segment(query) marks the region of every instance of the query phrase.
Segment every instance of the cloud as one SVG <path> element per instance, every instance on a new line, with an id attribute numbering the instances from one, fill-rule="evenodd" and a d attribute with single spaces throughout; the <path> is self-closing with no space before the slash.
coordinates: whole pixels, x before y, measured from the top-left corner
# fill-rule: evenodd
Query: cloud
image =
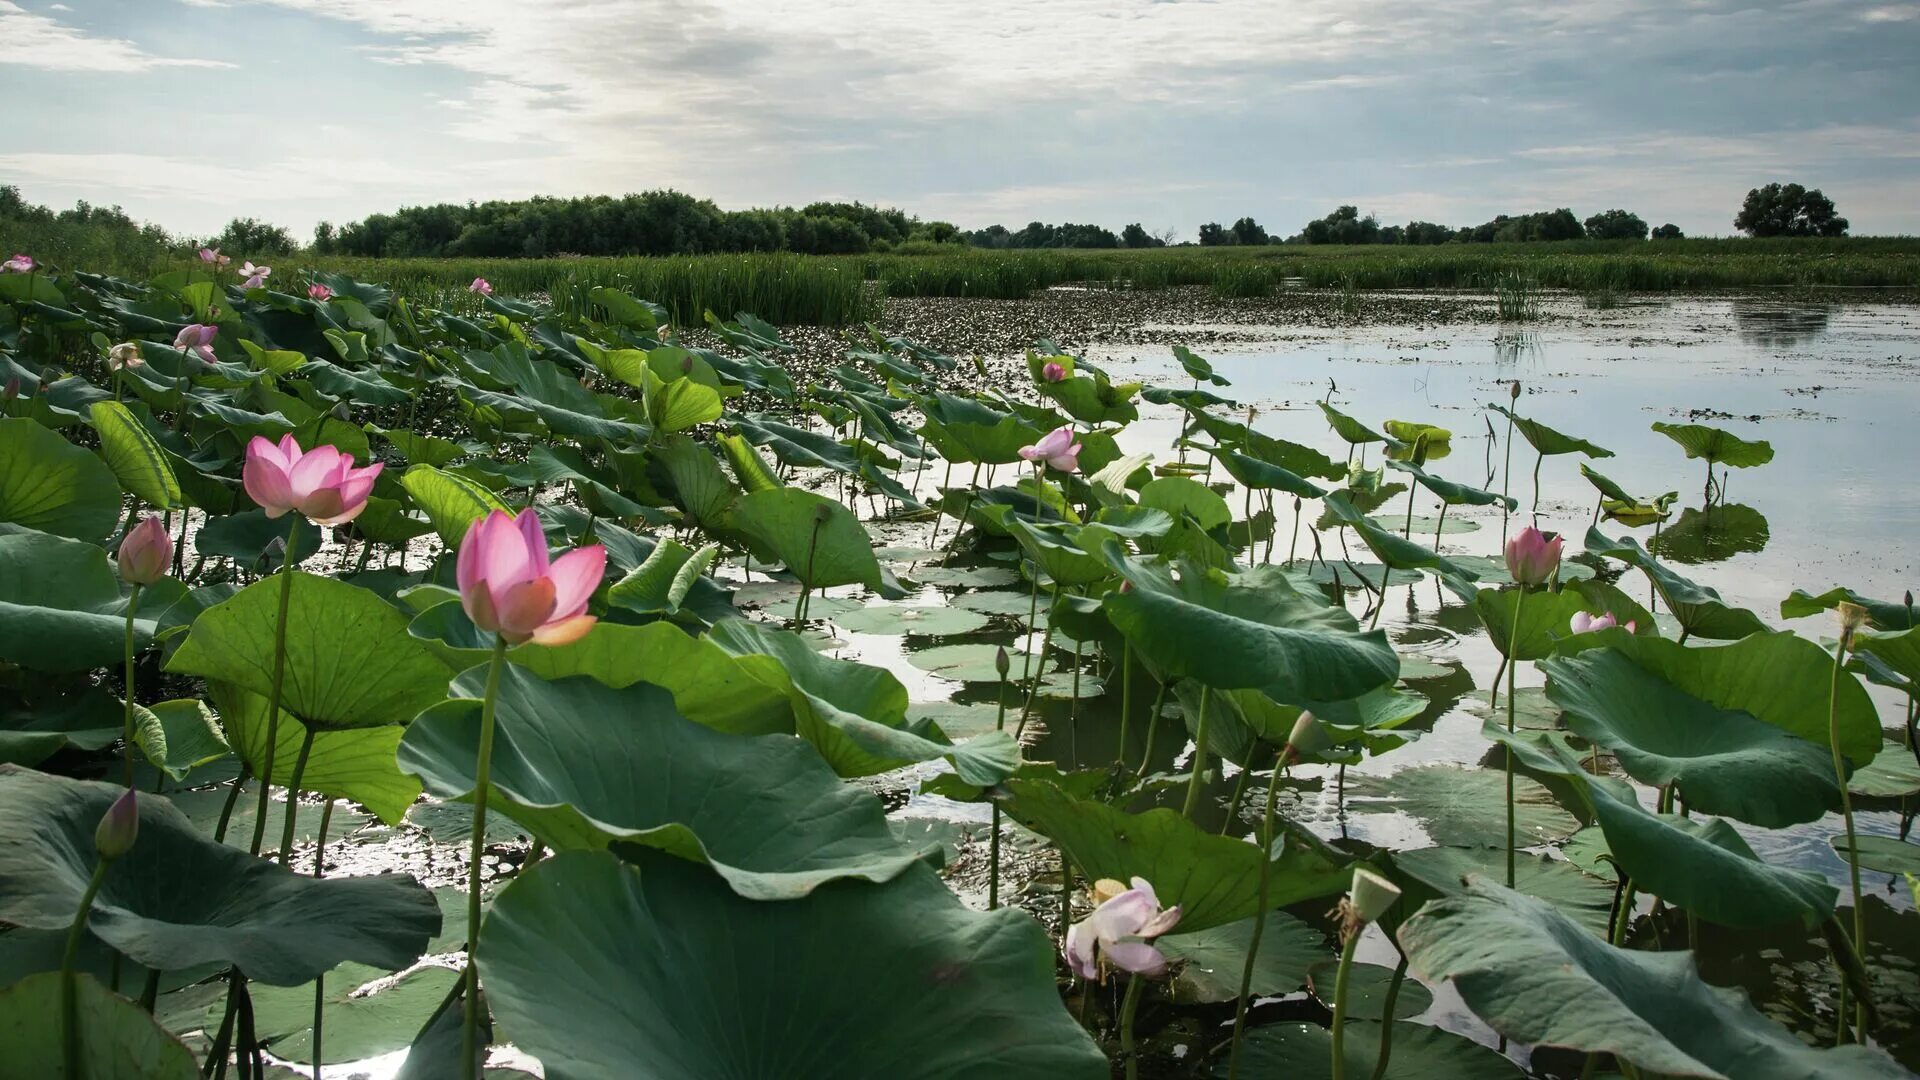
<path id="1" fill-rule="evenodd" d="M 0 65 L 13 65 L 56 71 L 119 73 L 139 72 L 161 67 L 195 67 L 232 68 L 232 63 L 206 59 L 159 57 L 143 51 L 135 43 L 122 39 L 92 37 L 49 16 L 29 12 L 10 0 L 0 0 L 0 39 L 8 43 L 0 53 Z M 57 3 L 48 10 L 65 12 L 71 9 Z"/>

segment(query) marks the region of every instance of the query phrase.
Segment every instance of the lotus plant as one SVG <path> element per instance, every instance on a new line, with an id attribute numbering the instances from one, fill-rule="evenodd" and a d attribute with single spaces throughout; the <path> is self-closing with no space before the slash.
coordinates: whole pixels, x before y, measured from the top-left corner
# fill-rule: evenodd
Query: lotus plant
<path id="1" fill-rule="evenodd" d="M 1529 588 L 1543 586 L 1557 577 L 1565 540 L 1557 534 L 1550 536 L 1533 526 L 1528 526 L 1506 542 L 1504 550 L 1507 569 L 1515 581 L 1513 614 L 1508 644 L 1504 652 L 1507 681 L 1507 729 L 1510 733 L 1516 730 L 1515 688 L 1518 662 L 1517 656 L 1523 600 Z M 1513 753 L 1508 749 L 1504 756 L 1507 810 L 1507 887 L 1513 887 L 1516 868 L 1517 830 L 1514 797 Z"/>
<path id="2" fill-rule="evenodd" d="M 131 588 L 124 621 L 124 705 L 125 775 L 128 789 L 134 786 L 135 618 L 142 590 L 164 578 L 173 557 L 173 541 L 158 515 L 149 514 L 125 535 L 115 555 L 120 576 Z"/>
<path id="3" fill-rule="evenodd" d="M 230 257 L 220 253 L 218 249 L 208 246 L 203 246 L 197 250 L 197 257 L 205 264 L 226 267 L 231 261 Z"/>
<path id="4" fill-rule="evenodd" d="M 1841 751 L 1838 702 L 1842 669 L 1860 631 L 1868 622 L 1868 612 L 1863 606 L 1843 600 L 1836 608 L 1840 634 L 1835 650 L 1829 697 L 1829 734 L 1830 750 L 1840 795 L 1845 830 L 1853 912 L 1853 946 L 1864 964 L 1867 941 L 1865 934 L 1857 836 L 1845 759 Z M 1865 1000 L 1856 1002 L 1855 1019 L 1856 1037 L 1865 1042 L 1867 1018 Z M 1844 1001 L 1846 979 L 1843 973 L 1840 982 L 1843 998 L 1835 1020 L 1844 1040 L 1846 1023 Z"/>
<path id="5" fill-rule="evenodd" d="M 491 283 L 483 277 L 475 277 L 468 287 L 469 291 L 481 296 L 490 297 L 494 291 Z"/>
<path id="6" fill-rule="evenodd" d="M 1068 376 L 1065 367 L 1058 362 L 1050 361 L 1042 367 L 1042 374 L 1045 381 L 1049 383 L 1057 383 L 1062 381 Z"/>
<path id="7" fill-rule="evenodd" d="M 1343 945 L 1336 977 L 1331 1035 L 1331 1073 L 1333 1080 L 1344 1080 L 1346 1063 L 1343 1051 L 1349 975 L 1357 941 L 1367 925 L 1379 919 L 1399 900 L 1403 890 L 1365 866 L 1356 866 L 1349 893 L 1336 910 L 1341 918 L 1340 935 Z M 1384 1026 L 1391 1027 L 1393 1018 L 1386 1016 Z"/>
<path id="8" fill-rule="evenodd" d="M 1146 980 L 1163 975 L 1169 967 L 1167 957 L 1153 945 L 1153 940 L 1169 932 L 1179 921 L 1183 910 L 1179 906 L 1163 909 L 1151 884 L 1145 878 L 1133 877 L 1130 887 L 1110 878 L 1096 881 L 1092 890 L 1097 906 L 1087 918 L 1071 926 L 1066 934 L 1064 952 L 1068 964 L 1075 974 L 1093 983 L 1101 982 L 1108 968 L 1130 972 L 1130 979 L 1120 1018 L 1122 1050 L 1129 1080 L 1137 1077 L 1137 1059 L 1134 1053 L 1133 1021 Z"/>
<path id="9" fill-rule="evenodd" d="M 36 269 L 37 264 L 34 259 L 23 253 L 16 253 L 0 264 L 0 272 L 23 273 L 30 273 Z"/>
<path id="10" fill-rule="evenodd" d="M 1078 470 L 1078 455 L 1085 445 L 1075 441 L 1075 431 L 1071 425 L 1063 425 L 1050 432 L 1036 443 L 1021 447 L 1018 451 L 1019 456 L 1035 465 L 1037 476 L 1049 467 L 1064 473 L 1072 473 Z"/>
<path id="11" fill-rule="evenodd" d="M 1582 634 L 1612 628 L 1618 625 L 1616 616 L 1611 611 L 1595 615 L 1583 611 L 1571 616 L 1570 629 L 1573 634 Z M 1629 633 L 1637 632 L 1637 622 L 1629 620 L 1624 627 Z"/>
<path id="12" fill-rule="evenodd" d="M 242 287 L 246 289 L 263 288 L 266 279 L 271 273 L 271 266 L 256 266 L 250 261 L 246 261 L 240 269 L 234 271 L 244 279 Z"/>
<path id="13" fill-rule="evenodd" d="M 80 945 L 85 936 L 92 904 L 101 887 L 110 864 L 131 849 L 137 839 L 139 824 L 138 796 L 130 786 L 109 808 L 97 825 L 94 838 L 97 860 L 67 935 L 61 966 L 62 1030 L 65 1077 L 80 1078 L 80 1044 L 77 977 L 75 967 Z"/>
<path id="14" fill-rule="evenodd" d="M 473 1077 L 478 1046 L 478 970 L 474 959 L 480 922 L 482 855 L 498 684 L 509 644 L 565 645 L 578 640 L 592 628 L 597 618 L 586 613 L 588 602 L 604 576 L 607 552 L 601 544 L 582 546 L 551 560 L 544 532 L 531 507 L 512 518 L 498 509 L 469 527 L 457 555 L 456 575 L 462 606 L 476 626 L 495 635 L 482 705 L 469 856 L 467 956 L 462 1068 Z"/>
<path id="15" fill-rule="evenodd" d="M 325 303 L 331 299 L 333 292 L 327 285 L 315 282 L 309 285 L 307 291 L 309 298 L 319 303 Z"/>
<path id="16" fill-rule="evenodd" d="M 208 364 L 216 363 L 216 358 L 212 346 L 217 337 L 218 327 L 214 325 L 194 323 L 183 327 L 176 336 L 173 347 L 187 353 L 197 356 Z"/>

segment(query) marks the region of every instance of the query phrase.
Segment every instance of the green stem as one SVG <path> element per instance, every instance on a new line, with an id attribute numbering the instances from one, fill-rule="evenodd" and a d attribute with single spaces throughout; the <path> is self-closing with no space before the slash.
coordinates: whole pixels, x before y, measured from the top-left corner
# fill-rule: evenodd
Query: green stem
<path id="1" fill-rule="evenodd" d="M 134 751 L 135 747 L 134 724 L 135 694 L 135 616 L 143 587 L 136 583 L 131 589 L 125 621 L 124 634 L 124 749 L 126 786 L 131 789 L 134 785 Z"/>
<path id="2" fill-rule="evenodd" d="M 1277 787 L 1281 769 L 1285 763 L 1287 751 L 1283 748 L 1277 756 L 1266 794 L 1261 862 L 1257 890 L 1257 913 L 1244 963 L 1237 1002 L 1229 1062 L 1229 1080 L 1236 1080 L 1246 1014 L 1249 1006 L 1252 978 L 1268 910 L 1273 843 L 1276 826 Z"/>
<path id="3" fill-rule="evenodd" d="M 268 815 L 281 708 L 280 698 L 284 682 L 286 626 L 292 586 L 294 557 L 300 518 L 293 514 L 293 524 L 290 530 L 280 569 L 281 585 L 275 629 L 274 661 L 264 753 L 260 775 L 261 786 L 258 796 L 257 813 L 249 853 L 258 856 L 264 839 Z"/>
<path id="4" fill-rule="evenodd" d="M 1121 719 L 1118 740 L 1118 766 L 1121 773 L 1125 772 L 1130 720 L 1132 654 L 1130 641 L 1123 642 L 1122 674 Z"/>
<path id="5" fill-rule="evenodd" d="M 315 984 L 311 1046 L 313 1055 L 312 1080 L 320 1080 L 323 1058 L 323 1009 L 325 997 L 325 974 L 316 977 Z M 312 878 L 317 880 L 323 877 L 323 856 L 326 837 L 335 800 L 329 799 L 325 804 L 316 840 L 316 848 Z"/>
<path id="6" fill-rule="evenodd" d="M 991 809 L 989 900 L 989 910 L 998 909 L 998 895 L 1000 852 L 1001 810 L 998 802 L 993 802 Z M 1006 714 L 1006 676 L 1002 674 L 999 681 L 998 706 L 995 731 L 1003 731 Z"/>
<path id="7" fill-rule="evenodd" d="M 225 801 L 214 832 L 214 843 L 223 843 L 230 823 L 232 813 L 237 801 L 239 794 L 251 775 L 250 767 L 243 762 L 239 773 L 233 782 Z"/>
<path id="8" fill-rule="evenodd" d="M 1221 830 L 1221 835 L 1225 836 L 1232 835 L 1240 812 L 1240 806 L 1252 773 L 1251 767 L 1243 767 L 1231 793 L 1226 818 Z"/>
<path id="9" fill-rule="evenodd" d="M 467 935 L 466 994 L 464 1006 L 461 1072 L 469 1080 L 475 1080 L 478 1074 L 477 1057 L 484 1050 L 477 1043 L 480 1004 L 478 994 L 479 975 L 476 962 L 476 944 L 481 921 L 481 881 L 487 798 L 490 784 L 490 758 L 493 742 L 496 698 L 508 644 L 504 637 L 496 637 L 482 705 L 480 738 L 476 764 L 473 819 L 470 841 L 467 907 Z"/>
<path id="10" fill-rule="evenodd" d="M 1518 661 L 1513 654 L 1517 653 L 1522 603 L 1525 593 L 1525 585 L 1518 585 L 1515 597 L 1513 626 L 1510 632 L 1507 659 L 1507 729 L 1510 735 L 1516 731 L 1515 679 Z M 1508 888 L 1514 887 L 1516 864 L 1516 817 L 1514 797 L 1515 784 L 1512 751 L 1509 746 L 1504 757 L 1507 832 L 1506 882 Z"/>
<path id="11" fill-rule="evenodd" d="M 305 730 L 292 773 L 287 782 L 287 807 L 278 857 L 279 864 L 285 867 L 290 859 L 295 837 L 300 787 L 315 738 L 315 730 L 310 724 Z"/>
<path id="12" fill-rule="evenodd" d="M 96 864 L 67 936 L 62 961 L 62 999 L 65 1076 L 73 1080 L 80 1078 L 80 1042 L 78 1026 L 77 979 L 75 968 L 79 948 L 87 926 L 92 903 L 102 884 L 109 862 L 102 857 Z"/>
<path id="13" fill-rule="evenodd" d="M 1612 928 L 1611 944 L 1617 947 L 1623 946 L 1632 917 L 1634 905 L 1634 887 L 1631 878 L 1623 876 L 1619 904 L 1617 908 L 1617 917 Z"/>
<path id="14" fill-rule="evenodd" d="M 1854 944 L 1864 966 L 1867 953 L 1856 828 L 1844 761 L 1840 745 L 1837 704 L 1843 661 L 1852 635 L 1843 631 L 1841 642 L 1836 649 L 1830 684 L 1829 733 L 1830 750 L 1839 788 L 1848 846 L 1848 863 L 1853 906 Z M 1865 1040 L 1866 1014 L 1864 1000 L 1856 1002 L 1855 1025 L 1857 1037 Z"/>
<path id="15" fill-rule="evenodd" d="M 1041 679 L 1041 672 L 1035 671 L 1029 682 L 1021 719 L 1016 728 L 1016 740 L 1021 737 L 1030 718 L 1037 694 L 1037 687 Z M 1039 653 L 1040 665 L 1043 670 L 1046 655 L 1050 649 L 1053 630 L 1053 621 L 1050 617 L 1048 626 L 1043 634 L 1041 648 Z"/>
<path id="16" fill-rule="evenodd" d="M 1195 733 L 1195 751 L 1189 785 L 1182 813 L 1191 821 L 1200 806 L 1200 797 L 1206 765 L 1206 748 L 1208 709 L 1211 688 L 1203 685 Z"/>
<path id="17" fill-rule="evenodd" d="M 1344 1033 L 1350 970 L 1357 943 L 1362 931 L 1357 927 L 1351 933 L 1347 934 L 1342 949 L 1335 985 L 1335 996 L 1331 1032 L 1331 1080 L 1345 1080 Z"/>
<path id="18" fill-rule="evenodd" d="M 1402 953 L 1391 977 L 1381 1011 L 1381 1030 L 1375 1068 L 1371 1080 L 1384 1080 L 1391 1056 L 1394 1009 L 1398 994 L 1406 976 L 1409 964 L 1407 956 Z"/>
<path id="19" fill-rule="evenodd" d="M 1120 1037 L 1126 1080 L 1138 1080 L 1138 1063 L 1135 1047 L 1134 1022 L 1139 1003 L 1146 980 L 1137 974 L 1131 974 L 1128 989 L 1122 1004 L 1120 1020 Z"/>
<path id="20" fill-rule="evenodd" d="M 1502 498 L 1502 542 L 1506 541 L 1511 502 L 1509 494 L 1514 417 L 1510 409 L 1508 416 L 1509 422 L 1504 442 L 1505 450 L 1505 459 L 1502 478 L 1503 484 L 1501 492 Z"/>
<path id="21" fill-rule="evenodd" d="M 1144 776 L 1149 765 L 1169 682 L 1161 681 L 1152 704 L 1141 762 L 1136 775 Z"/>

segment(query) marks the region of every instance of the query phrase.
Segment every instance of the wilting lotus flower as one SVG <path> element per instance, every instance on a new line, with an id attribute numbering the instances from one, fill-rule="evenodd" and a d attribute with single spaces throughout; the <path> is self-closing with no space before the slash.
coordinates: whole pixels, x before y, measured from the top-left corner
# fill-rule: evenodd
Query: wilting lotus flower
<path id="1" fill-rule="evenodd" d="M 318 283 L 309 284 L 307 292 L 311 300 L 324 303 L 329 300 L 333 294 L 331 289 L 326 285 Z"/>
<path id="2" fill-rule="evenodd" d="M 585 613 L 589 599 L 604 577 L 607 549 L 597 544 L 577 548 L 550 562 L 546 540 L 533 510 L 525 509 L 515 518 L 497 510 L 470 526 L 458 553 L 456 577 L 464 609 L 478 628 L 498 633 L 510 645 L 531 641 L 545 645 L 563 645 L 579 639 L 591 629 L 597 619 Z"/>
<path id="3" fill-rule="evenodd" d="M 1617 620 L 1613 613 L 1609 612 L 1595 616 L 1583 611 L 1575 613 L 1570 622 L 1570 628 L 1573 634 L 1578 634 L 1607 629 L 1617 626 Z M 1636 621 L 1629 621 L 1624 627 L 1629 633 L 1637 632 Z"/>
<path id="4" fill-rule="evenodd" d="M 112 346 L 108 353 L 108 364 L 110 369 L 115 371 L 145 365 L 137 342 L 124 342 Z"/>
<path id="5" fill-rule="evenodd" d="M 31 257 L 22 253 L 16 253 L 11 257 L 0 264 L 0 271 L 25 273 L 33 271 L 37 265 Z"/>
<path id="6" fill-rule="evenodd" d="M 130 584 L 143 586 L 152 585 L 165 577 L 173 555 L 172 539 L 158 516 L 150 514 L 126 534 L 117 551 L 116 559 L 121 579 Z"/>
<path id="7" fill-rule="evenodd" d="M 1064 952 L 1070 968 L 1081 977 L 1098 982 L 1102 964 L 1150 977 L 1165 973 L 1168 959 L 1150 942 L 1169 931 L 1180 921 L 1181 909 L 1178 905 L 1163 911 L 1149 881 L 1134 876 L 1128 889 L 1118 882 L 1104 879 L 1095 884 L 1095 897 L 1108 896 L 1087 918 L 1069 927 Z"/>
<path id="8" fill-rule="evenodd" d="M 185 326 L 175 338 L 174 347 L 197 355 L 206 362 L 210 364 L 216 361 L 212 346 L 217 336 L 218 330 L 217 326 L 198 323 Z"/>
<path id="9" fill-rule="evenodd" d="M 1074 430 L 1071 425 L 1063 425 L 1043 437 L 1038 443 L 1020 448 L 1018 452 L 1021 457 L 1031 462 L 1043 462 L 1048 466 L 1061 472 L 1074 472 L 1077 468 L 1077 456 L 1084 444 L 1074 442 Z"/>
<path id="10" fill-rule="evenodd" d="M 493 287 L 484 277 L 476 277 L 469 287 L 470 291 L 483 296 L 491 296 L 493 292 Z"/>
<path id="11" fill-rule="evenodd" d="M 1066 378 L 1066 369 L 1059 363 L 1050 361 L 1043 366 L 1042 371 L 1043 378 L 1050 383 L 1058 383 Z"/>
<path id="12" fill-rule="evenodd" d="M 265 266 L 257 266 L 248 261 L 235 272 L 245 278 L 243 288 L 249 289 L 263 287 L 266 278 L 271 275 L 271 267 Z"/>
<path id="13" fill-rule="evenodd" d="M 305 452 L 289 433 L 277 445 L 258 435 L 248 445 L 242 483 L 248 495 L 273 519 L 295 509 L 318 525 L 338 525 L 351 521 L 363 511 L 372 486 L 383 468 L 381 462 L 355 469 L 352 457 L 327 444 Z"/>
<path id="14" fill-rule="evenodd" d="M 95 837 L 96 849 L 102 859 L 111 860 L 119 857 L 131 849 L 137 838 L 139 822 L 137 796 L 135 790 L 130 787 L 112 805 L 97 825 Z"/>
<path id="15" fill-rule="evenodd" d="M 1539 529 L 1529 526 L 1507 542 L 1505 552 L 1507 568 L 1515 581 L 1523 585 L 1534 586 L 1543 584 L 1553 577 L 1560 563 L 1564 539 L 1557 535 L 1550 539 Z"/>
<path id="16" fill-rule="evenodd" d="M 203 246 L 198 250 L 197 255 L 202 262 L 212 265 L 224 266 L 230 263 L 230 257 L 221 254 L 218 249 Z"/>

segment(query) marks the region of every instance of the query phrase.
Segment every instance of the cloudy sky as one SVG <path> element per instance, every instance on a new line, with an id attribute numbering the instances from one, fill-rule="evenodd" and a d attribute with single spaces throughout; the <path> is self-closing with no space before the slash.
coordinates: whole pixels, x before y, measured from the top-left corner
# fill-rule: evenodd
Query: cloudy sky
<path id="1" fill-rule="evenodd" d="M 1775 179 L 1823 187 L 1860 233 L 1920 233 L 1920 2 L 1615 0 L 1519 5 L 1499 0 L 153 0 L 0 0 L 0 177 L 39 203 L 109 202 L 180 232 L 211 233 L 236 214 L 263 217 L 298 231 L 410 203 L 681 188 L 730 208 L 857 198 L 972 227 L 1037 219 L 1173 227 L 1190 239 L 1198 223 L 1249 214 L 1286 233 L 1346 201 L 1389 221 L 1480 222 L 1499 212 L 1570 206 L 1582 216 L 1617 205 L 1695 233 L 1725 233 L 1747 188 Z"/>

